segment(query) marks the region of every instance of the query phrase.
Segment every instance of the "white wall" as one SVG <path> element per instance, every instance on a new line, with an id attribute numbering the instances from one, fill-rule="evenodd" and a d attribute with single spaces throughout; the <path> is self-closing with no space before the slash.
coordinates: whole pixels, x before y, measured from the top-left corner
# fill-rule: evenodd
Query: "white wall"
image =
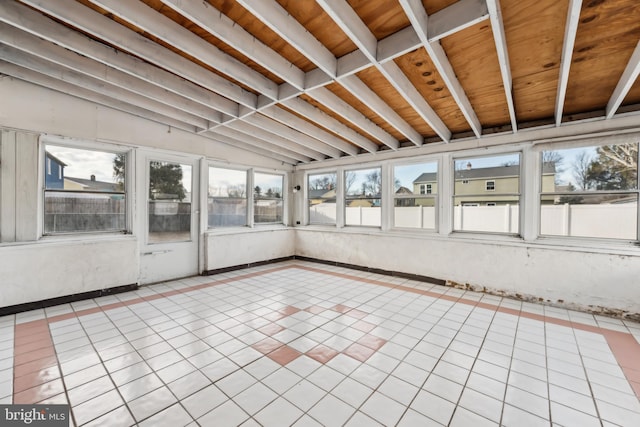
<path id="1" fill-rule="evenodd" d="M 290 228 L 266 228 L 262 229 L 258 228 L 234 231 L 234 230 L 205 234 L 206 256 L 206 263 L 205 270 L 212 270 L 291 256 L 295 255 L 295 243 L 294 230 Z"/>
<path id="2" fill-rule="evenodd" d="M 104 238 L 96 240 L 44 242 L 33 244 L 16 244 L 0 247 L 0 307 L 8 306 L 119 286 L 136 284 L 138 276 L 137 241 L 131 237 L 119 236 L 114 238 Z"/>
<path id="3" fill-rule="evenodd" d="M 640 270 L 640 256 L 634 256 L 592 252 L 564 247 L 554 248 L 550 246 L 480 241 L 463 238 L 422 237 L 372 231 L 342 230 L 322 230 L 318 228 L 296 228 L 296 255 L 392 271 L 416 274 L 455 282 L 513 296 L 519 295 L 528 300 L 543 298 L 546 302 L 595 311 L 600 307 L 640 314 L 640 292 L 638 277 Z"/>

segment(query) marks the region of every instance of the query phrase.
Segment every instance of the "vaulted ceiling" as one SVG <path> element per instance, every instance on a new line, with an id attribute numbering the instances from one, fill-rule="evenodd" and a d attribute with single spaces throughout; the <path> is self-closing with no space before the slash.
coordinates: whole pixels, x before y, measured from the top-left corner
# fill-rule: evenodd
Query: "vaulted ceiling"
<path id="1" fill-rule="evenodd" d="M 9 75 L 292 164 L 318 162 L 327 159 L 415 147 L 436 142 L 455 144 L 457 140 L 544 126 L 559 126 L 589 117 L 603 120 L 640 110 L 640 8 L 635 0 L 285 0 L 0 0 L 0 73 Z"/>

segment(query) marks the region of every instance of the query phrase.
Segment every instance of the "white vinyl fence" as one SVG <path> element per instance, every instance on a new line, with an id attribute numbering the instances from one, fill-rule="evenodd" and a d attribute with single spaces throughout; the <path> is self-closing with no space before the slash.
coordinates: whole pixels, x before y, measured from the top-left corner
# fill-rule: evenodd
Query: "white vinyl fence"
<path id="1" fill-rule="evenodd" d="M 540 228 L 540 235 L 606 238 L 614 238 L 635 240 L 637 235 L 637 203 L 625 204 L 559 205 L 541 205 Z M 508 233 L 519 234 L 519 205 L 504 205 L 500 206 L 454 206 L 454 230 Z M 400 228 L 419 228 L 434 229 L 436 225 L 436 213 L 434 207 L 419 206 L 415 207 L 394 207 L 394 226 Z M 381 207 L 346 207 L 345 225 L 381 226 Z M 315 224 L 336 224 L 336 203 L 324 203 L 310 207 L 310 223 Z"/>

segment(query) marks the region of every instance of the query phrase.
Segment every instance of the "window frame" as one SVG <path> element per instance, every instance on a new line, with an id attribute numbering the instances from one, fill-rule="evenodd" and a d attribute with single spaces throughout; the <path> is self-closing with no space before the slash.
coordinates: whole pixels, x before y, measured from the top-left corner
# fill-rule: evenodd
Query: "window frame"
<path id="1" fill-rule="evenodd" d="M 251 193 L 250 199 L 251 203 L 251 212 L 250 227 L 254 228 L 267 226 L 288 225 L 288 199 L 287 195 L 288 183 L 288 173 L 281 171 L 267 170 L 255 168 L 257 169 L 250 169 L 251 178 L 249 182 L 251 187 L 247 190 Z M 265 200 L 282 200 L 283 212 L 281 221 L 267 222 L 255 222 L 255 204 L 256 200 L 254 196 L 256 184 L 256 174 L 282 176 L 282 183 L 281 198 L 262 198 Z"/>
<path id="2" fill-rule="evenodd" d="M 38 149 L 39 153 L 38 184 L 40 190 L 38 200 L 38 236 L 44 239 L 109 235 L 133 235 L 134 220 L 133 215 L 134 180 L 126 177 L 133 177 L 135 158 L 135 150 L 130 146 L 64 137 L 59 137 L 52 135 L 44 135 L 39 138 Z M 122 153 L 125 157 L 125 178 L 122 192 L 101 192 L 80 190 L 46 189 L 46 178 L 49 166 L 47 161 L 50 160 L 46 154 L 46 147 L 50 145 L 88 151 L 93 151 L 118 155 Z M 101 230 L 79 231 L 57 232 L 53 233 L 45 231 L 45 220 L 46 192 L 93 194 L 122 194 L 124 198 L 124 228 L 119 230 Z"/>
<path id="3" fill-rule="evenodd" d="M 489 191 L 494 192 L 496 191 L 495 184 L 496 183 L 495 180 L 486 180 L 485 183 L 485 191 Z M 492 188 L 489 188 L 490 184 Z"/>
<path id="4" fill-rule="evenodd" d="M 253 220 L 253 210 L 252 206 L 253 190 L 251 187 L 252 183 L 252 176 L 253 172 L 251 168 L 236 166 L 222 165 L 212 162 L 207 162 L 207 168 L 206 197 L 206 217 L 207 215 L 206 228 L 207 231 L 222 230 L 251 227 Z M 211 213 L 209 210 L 209 183 L 211 175 L 211 169 L 222 169 L 236 171 L 241 171 L 245 173 L 246 196 L 245 197 L 246 201 L 245 218 L 244 225 L 238 226 L 233 225 L 227 226 L 210 226 L 208 218 Z M 229 198 L 217 197 L 221 199 L 241 199 L 239 198 Z"/>
<path id="5" fill-rule="evenodd" d="M 627 244 L 640 245 L 640 137 L 630 139 L 624 138 L 613 138 L 605 136 L 600 138 L 589 138 L 584 140 L 553 144 L 546 143 L 535 145 L 535 151 L 537 166 L 536 191 L 534 196 L 536 200 L 536 239 L 543 241 L 555 241 L 563 243 L 577 242 L 581 244 L 590 242 L 614 245 Z M 570 192 L 547 192 L 543 191 L 543 151 L 557 151 L 593 147 L 593 148 L 614 145 L 624 145 L 626 144 L 636 144 L 638 148 L 636 179 L 636 189 L 626 190 L 582 190 Z M 636 234 L 635 239 L 583 236 L 567 236 L 555 234 L 542 234 L 542 196 L 565 196 L 570 195 L 580 196 L 611 195 L 635 194 L 636 198 Z"/>
<path id="6" fill-rule="evenodd" d="M 409 161 L 394 161 L 389 164 L 389 178 L 388 182 L 391 190 L 395 189 L 395 174 L 396 168 L 407 166 L 412 166 L 424 164 L 435 164 L 436 168 L 436 183 L 438 190 L 436 194 L 426 192 L 428 188 L 432 188 L 432 184 L 420 184 L 420 194 L 404 195 L 396 195 L 395 191 L 389 191 L 390 197 L 389 209 L 382 210 L 388 212 L 389 218 L 388 223 L 390 229 L 399 231 L 437 234 L 440 230 L 441 202 L 440 194 L 442 187 L 442 174 L 441 170 L 442 162 L 442 157 L 439 153 L 439 155 L 420 158 Z M 396 200 L 403 199 L 432 199 L 434 204 L 434 228 L 414 227 L 399 227 L 395 225 L 396 221 L 395 214 Z"/>
<path id="7" fill-rule="evenodd" d="M 338 217 L 339 207 L 339 188 L 340 184 L 339 180 L 340 172 L 337 168 L 330 170 L 325 170 L 307 171 L 305 174 L 305 191 L 304 195 L 306 220 L 306 224 L 316 226 L 337 227 L 339 219 Z M 317 199 L 328 200 L 335 200 L 336 207 L 335 208 L 335 213 L 336 219 L 334 223 L 311 222 L 311 215 L 310 211 L 311 209 L 309 193 L 310 189 L 309 182 L 311 176 L 318 175 L 328 175 L 333 173 L 335 176 L 335 191 L 336 193 L 335 198 L 326 198 L 320 197 Z"/>
<path id="8" fill-rule="evenodd" d="M 525 183 L 526 177 L 525 172 L 527 155 L 523 146 L 518 145 L 516 146 L 507 146 L 498 148 L 489 153 L 484 152 L 480 153 L 474 150 L 458 152 L 451 156 L 449 177 L 450 193 L 450 229 L 452 235 L 479 235 L 494 236 L 497 238 L 516 238 L 523 241 L 526 230 L 523 229 L 525 222 L 524 218 L 525 212 Z M 494 190 L 489 197 L 512 196 L 517 196 L 518 202 L 518 213 L 517 218 L 518 232 L 501 232 L 474 230 L 460 230 L 455 228 L 455 203 L 456 197 L 462 197 L 456 194 L 455 190 L 456 178 L 456 170 L 455 165 L 457 161 L 466 160 L 501 157 L 511 155 L 517 155 L 519 168 L 518 179 L 518 193 L 512 193 L 496 194 L 494 185 Z M 486 197 L 486 182 L 485 185 L 485 191 L 475 194 L 469 194 L 463 196 Z M 469 183 L 468 179 L 459 180 L 463 186 Z M 469 202 L 460 202 L 460 206 L 466 205 L 470 207 Z M 474 206 L 481 206 L 477 202 Z"/>
<path id="9" fill-rule="evenodd" d="M 342 227 L 355 227 L 366 228 L 383 229 L 384 219 L 385 182 L 384 175 L 384 169 L 381 163 L 375 163 L 364 167 L 360 165 L 353 167 L 344 167 L 341 172 L 341 189 L 342 211 Z M 372 170 L 377 168 L 380 172 L 380 195 L 377 197 L 366 197 L 354 199 L 349 199 L 347 194 L 346 183 L 346 174 L 349 172 L 354 172 L 368 170 Z M 347 224 L 347 214 L 348 200 L 369 200 L 367 199 L 380 200 L 380 225 L 376 226 L 377 225 Z"/>

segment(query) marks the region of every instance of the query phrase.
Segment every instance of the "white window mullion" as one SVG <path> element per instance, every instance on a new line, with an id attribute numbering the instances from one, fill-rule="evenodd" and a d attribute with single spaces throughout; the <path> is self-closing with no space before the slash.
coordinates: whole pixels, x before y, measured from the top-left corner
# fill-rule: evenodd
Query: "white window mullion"
<path id="1" fill-rule="evenodd" d="M 438 199 L 439 210 L 438 225 L 438 233 L 441 235 L 448 236 L 453 231 L 453 204 L 454 172 L 452 155 L 448 154 L 444 154 L 440 161 L 438 179 Z"/>

